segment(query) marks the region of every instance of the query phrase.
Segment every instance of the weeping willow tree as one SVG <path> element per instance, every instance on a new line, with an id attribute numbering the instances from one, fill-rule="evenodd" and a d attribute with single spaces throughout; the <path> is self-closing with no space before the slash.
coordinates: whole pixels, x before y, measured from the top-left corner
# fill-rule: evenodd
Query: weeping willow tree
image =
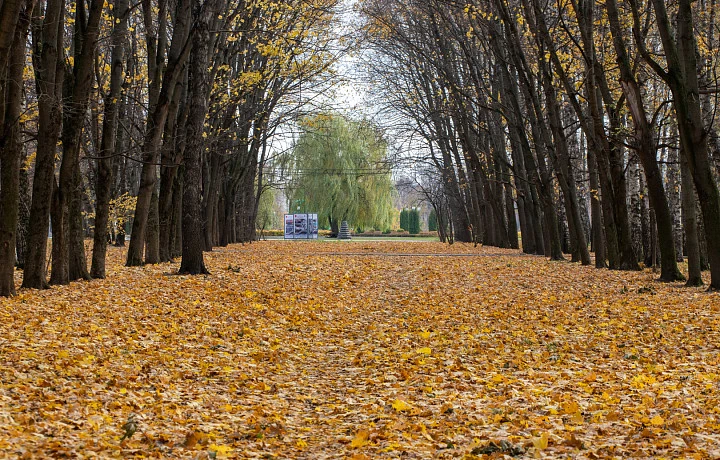
<path id="1" fill-rule="evenodd" d="M 387 146 L 377 128 L 367 121 L 353 121 L 339 115 L 320 114 L 305 120 L 302 124 L 303 131 L 285 162 L 290 178 L 287 194 L 292 212 L 317 212 L 320 225 L 331 227 L 333 234 L 337 234 L 338 223 L 347 220 L 353 227 L 387 229 L 391 223 L 393 207 L 392 200 L 394 191 L 387 159 Z"/>

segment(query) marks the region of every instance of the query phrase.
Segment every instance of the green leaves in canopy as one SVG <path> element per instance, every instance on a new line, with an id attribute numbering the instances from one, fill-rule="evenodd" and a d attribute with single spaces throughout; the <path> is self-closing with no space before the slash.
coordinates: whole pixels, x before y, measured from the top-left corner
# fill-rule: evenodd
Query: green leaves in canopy
<path id="1" fill-rule="evenodd" d="M 306 119 L 301 126 L 303 130 L 286 163 L 292 178 L 288 191 L 291 212 L 308 212 L 318 212 L 321 226 L 327 224 L 329 219 L 338 221 L 347 220 L 354 227 L 385 229 L 391 225 L 393 188 L 387 156 L 387 145 L 376 128 L 367 121 L 351 121 L 339 115 L 322 114 Z"/>

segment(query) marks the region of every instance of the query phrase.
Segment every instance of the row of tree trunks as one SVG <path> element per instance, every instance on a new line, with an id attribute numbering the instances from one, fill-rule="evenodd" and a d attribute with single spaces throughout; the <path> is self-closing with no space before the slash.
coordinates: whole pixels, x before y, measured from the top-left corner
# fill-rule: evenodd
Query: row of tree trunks
<path id="1" fill-rule="evenodd" d="M 678 269 L 673 232 L 673 224 L 666 193 L 657 160 L 657 145 L 651 124 L 647 116 L 639 86 L 635 78 L 626 48 L 619 16 L 616 0 L 606 0 L 606 7 L 620 71 L 620 80 L 635 126 L 635 136 L 638 154 L 642 163 L 647 182 L 650 204 L 655 213 L 660 249 L 661 261 L 661 280 L 668 282 L 685 279 Z"/>
<path id="2" fill-rule="evenodd" d="M 657 25 L 667 63 L 667 70 L 654 61 L 653 57 L 644 47 L 644 40 L 637 5 L 631 0 L 634 22 L 633 31 L 644 58 L 658 75 L 665 80 L 673 95 L 673 105 L 676 115 L 680 137 L 681 152 L 683 153 L 699 199 L 706 235 L 720 235 L 720 193 L 714 177 L 709 155 L 707 131 L 703 122 L 696 53 L 697 46 L 691 0 L 679 0 L 677 15 L 677 30 L 673 31 L 664 0 L 652 0 L 657 20 Z M 710 236 L 706 241 L 711 274 L 710 290 L 720 290 L 720 239 Z"/>
<path id="3" fill-rule="evenodd" d="M 51 201 L 54 179 L 54 164 L 57 144 L 60 132 L 62 113 L 62 93 L 65 63 L 62 55 L 64 22 L 64 0 L 47 0 L 43 14 L 33 15 L 33 64 L 36 76 L 38 100 L 38 137 L 30 217 L 31 225 L 28 237 L 28 247 L 22 287 L 42 289 L 47 287 L 47 246 Z"/>
<path id="4" fill-rule="evenodd" d="M 131 267 L 141 265 L 145 262 L 144 251 L 146 245 L 147 229 L 157 177 L 157 172 L 161 141 L 177 82 L 182 74 L 184 64 L 192 48 L 192 37 L 190 21 L 190 0 L 179 0 L 177 3 L 173 30 L 166 67 L 162 58 L 164 54 L 165 16 L 161 7 L 160 31 L 157 35 L 160 46 L 155 46 L 153 40 L 148 40 L 148 61 L 151 72 L 150 105 L 143 144 L 143 164 L 132 229 L 126 264 Z M 150 2 L 146 0 L 143 4 L 144 13 L 146 18 L 146 27 L 153 22 Z M 157 90 L 157 97 L 152 96 Z"/>
<path id="5" fill-rule="evenodd" d="M 84 1 L 76 4 L 76 16 L 74 25 L 73 46 L 75 53 L 72 73 L 66 76 L 65 84 L 61 141 L 63 152 L 59 175 L 59 185 L 54 190 L 53 202 L 55 206 L 53 214 L 53 252 L 50 284 L 67 284 L 73 280 L 90 278 L 86 264 L 82 218 L 82 187 L 79 168 L 81 136 L 88 106 L 92 85 L 95 60 L 95 51 L 99 34 L 99 26 L 103 5 L 103 0 L 93 0 L 86 14 Z"/>
<path id="6" fill-rule="evenodd" d="M 102 134 L 99 155 L 97 163 L 95 222 L 91 270 L 90 275 L 94 278 L 105 278 L 106 274 L 105 263 L 108 240 L 108 225 L 113 178 L 112 162 L 117 150 L 117 133 L 119 129 L 118 119 L 119 107 L 118 102 L 121 96 L 123 80 L 126 48 L 128 20 L 127 14 L 129 6 L 129 0 L 115 0 L 113 11 L 114 25 L 110 40 L 112 45 L 110 84 L 109 92 L 105 95 Z"/>
<path id="7" fill-rule="evenodd" d="M 22 104 L 22 85 L 25 62 L 26 43 L 31 16 L 34 8 L 34 0 L 16 1 L 4 0 L 0 9 L 2 16 L 0 20 L 0 296 L 10 296 L 15 294 L 14 273 L 19 218 L 20 186 L 21 163 L 23 148 L 20 141 L 20 116 Z"/>

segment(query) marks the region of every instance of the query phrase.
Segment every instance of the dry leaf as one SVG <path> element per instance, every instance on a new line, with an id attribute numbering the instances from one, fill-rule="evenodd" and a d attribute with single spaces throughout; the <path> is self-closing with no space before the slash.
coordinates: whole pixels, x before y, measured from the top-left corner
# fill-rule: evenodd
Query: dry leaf
<path id="1" fill-rule="evenodd" d="M 350 448 L 358 448 L 366 446 L 369 442 L 369 431 L 365 430 L 361 430 L 356 433 L 350 444 Z"/>
<path id="2" fill-rule="evenodd" d="M 412 407 L 412 406 L 400 399 L 396 399 L 392 404 L 392 406 L 396 411 L 400 412 L 407 411 L 413 408 Z"/>

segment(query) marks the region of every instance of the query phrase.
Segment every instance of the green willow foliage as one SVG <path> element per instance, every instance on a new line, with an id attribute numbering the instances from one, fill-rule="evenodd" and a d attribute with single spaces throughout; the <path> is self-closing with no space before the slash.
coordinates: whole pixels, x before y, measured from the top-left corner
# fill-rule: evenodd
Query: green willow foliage
<path id="1" fill-rule="evenodd" d="M 391 225 L 393 208 L 392 201 L 394 191 L 387 159 L 387 146 L 377 128 L 366 121 L 353 121 L 336 114 L 322 114 L 305 120 L 302 124 L 303 131 L 285 163 L 291 177 L 288 193 L 291 212 L 314 212 L 318 213 L 320 225 L 325 226 L 345 219 L 354 227 L 386 229 Z"/>

